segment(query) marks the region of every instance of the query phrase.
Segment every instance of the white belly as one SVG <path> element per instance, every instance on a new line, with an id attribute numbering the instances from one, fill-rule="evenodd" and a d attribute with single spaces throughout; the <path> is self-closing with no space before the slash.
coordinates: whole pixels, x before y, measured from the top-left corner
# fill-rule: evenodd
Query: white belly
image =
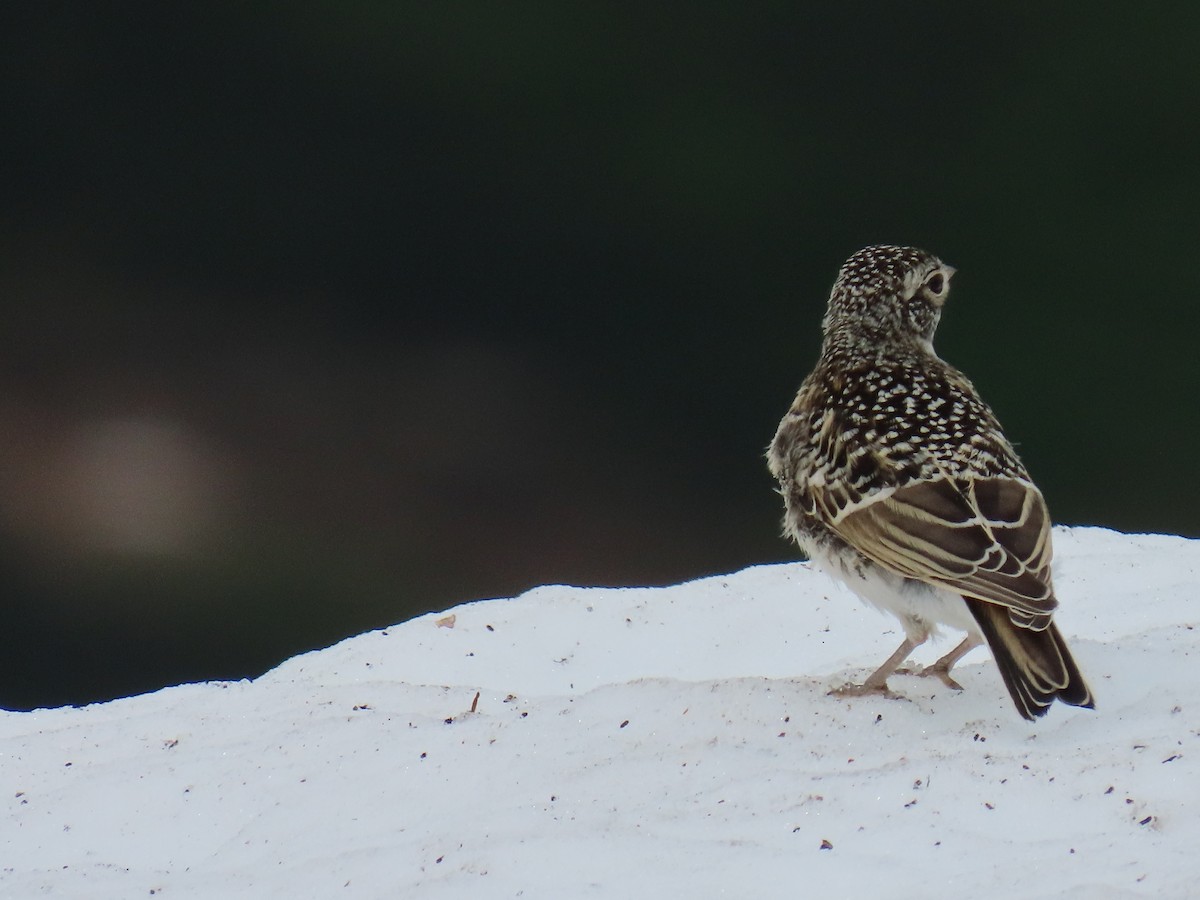
<path id="1" fill-rule="evenodd" d="M 820 551 L 811 554 L 813 564 L 847 586 L 868 605 L 896 616 L 901 621 L 909 638 L 920 641 L 939 634 L 938 625 L 945 625 L 968 633 L 982 639 L 977 624 L 961 596 L 953 592 L 894 574 L 877 565 L 863 566 L 861 572 L 854 557 Z"/>

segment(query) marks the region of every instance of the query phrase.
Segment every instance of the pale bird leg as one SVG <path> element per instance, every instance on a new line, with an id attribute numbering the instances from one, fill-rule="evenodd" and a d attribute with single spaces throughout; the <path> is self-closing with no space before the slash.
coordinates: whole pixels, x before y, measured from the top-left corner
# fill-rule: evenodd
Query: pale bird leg
<path id="1" fill-rule="evenodd" d="M 842 696 L 858 696 L 871 693 L 880 693 L 891 698 L 896 696 L 888 688 L 886 682 L 887 678 L 892 675 L 914 649 L 924 642 L 907 637 L 898 649 L 873 673 L 860 685 L 848 684 L 831 692 L 831 694 Z"/>
<path id="2" fill-rule="evenodd" d="M 983 643 L 982 638 L 968 635 L 962 642 L 930 666 L 925 667 L 918 674 L 922 677 L 931 676 L 937 676 L 949 687 L 956 690 L 963 690 L 962 686 L 954 679 L 949 674 L 952 667 L 964 656 L 973 649 Z"/>

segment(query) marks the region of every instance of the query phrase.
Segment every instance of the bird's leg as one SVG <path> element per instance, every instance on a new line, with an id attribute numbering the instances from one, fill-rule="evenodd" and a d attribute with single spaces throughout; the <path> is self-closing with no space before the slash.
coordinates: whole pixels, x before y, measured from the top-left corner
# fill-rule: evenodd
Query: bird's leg
<path id="1" fill-rule="evenodd" d="M 886 682 L 887 678 L 892 675 L 914 649 L 925 641 L 906 637 L 898 649 L 873 673 L 860 685 L 848 684 L 830 693 L 840 696 L 857 696 L 872 693 L 880 693 L 886 696 L 894 696 L 888 688 Z"/>
<path id="2" fill-rule="evenodd" d="M 954 679 L 949 674 L 952 667 L 964 656 L 973 649 L 983 643 L 982 638 L 968 635 L 963 641 L 933 664 L 924 668 L 918 673 L 921 677 L 930 676 L 937 676 L 949 687 L 956 690 L 963 690 L 962 686 Z"/>

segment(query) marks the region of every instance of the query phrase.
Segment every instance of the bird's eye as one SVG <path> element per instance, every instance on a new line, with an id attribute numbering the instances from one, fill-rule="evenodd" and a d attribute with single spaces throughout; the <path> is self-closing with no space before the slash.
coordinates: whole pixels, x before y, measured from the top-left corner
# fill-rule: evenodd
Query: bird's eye
<path id="1" fill-rule="evenodd" d="M 939 271 L 934 273 L 926 282 L 925 284 L 932 294 L 939 296 L 945 291 L 946 283 L 945 274 Z"/>

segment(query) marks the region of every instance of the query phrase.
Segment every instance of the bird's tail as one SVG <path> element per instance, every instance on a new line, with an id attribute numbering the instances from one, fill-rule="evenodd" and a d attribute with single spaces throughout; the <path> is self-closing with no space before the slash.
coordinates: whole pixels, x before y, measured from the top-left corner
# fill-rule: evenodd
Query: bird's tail
<path id="1" fill-rule="evenodd" d="M 1040 630 L 1019 626 L 1013 622 L 1006 607 L 972 598 L 964 598 L 990 647 L 1005 684 L 1020 714 L 1029 721 L 1045 714 L 1055 698 L 1069 705 L 1094 708 L 1093 696 L 1056 625 L 1052 622 Z"/>

